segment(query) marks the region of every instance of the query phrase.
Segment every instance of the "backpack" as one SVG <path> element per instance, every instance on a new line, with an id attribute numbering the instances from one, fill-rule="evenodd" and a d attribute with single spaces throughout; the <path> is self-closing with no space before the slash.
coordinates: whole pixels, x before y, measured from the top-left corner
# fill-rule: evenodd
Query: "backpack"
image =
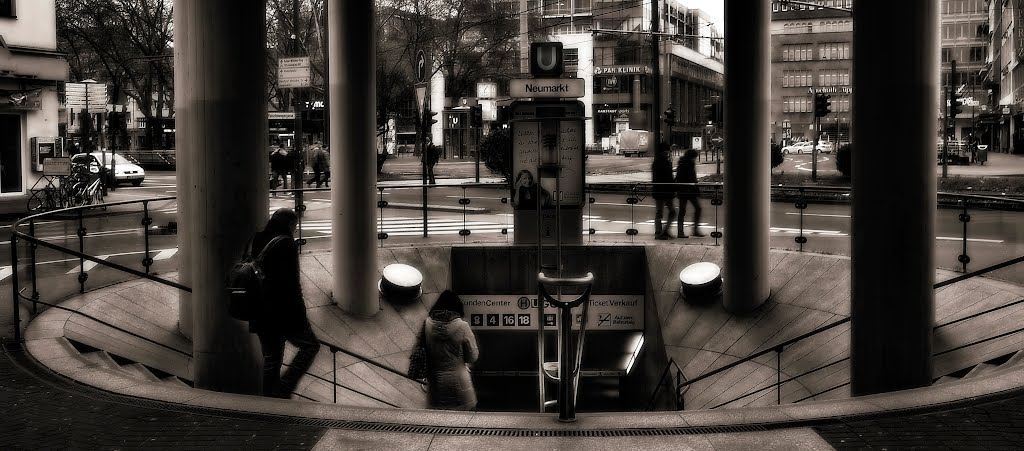
<path id="1" fill-rule="evenodd" d="M 286 237 L 280 235 L 274 237 L 256 257 L 252 258 L 251 251 L 252 239 L 250 239 L 240 262 L 236 264 L 228 273 L 227 288 L 229 296 L 229 313 L 233 318 L 244 321 L 250 321 L 258 317 L 264 310 L 264 284 L 265 274 L 261 267 L 263 259 L 269 249 Z"/>

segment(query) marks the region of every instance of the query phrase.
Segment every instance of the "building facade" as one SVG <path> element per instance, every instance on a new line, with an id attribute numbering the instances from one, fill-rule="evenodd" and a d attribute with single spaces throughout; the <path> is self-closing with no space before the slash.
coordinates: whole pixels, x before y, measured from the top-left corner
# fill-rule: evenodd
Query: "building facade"
<path id="1" fill-rule="evenodd" d="M 988 51 L 980 82 L 982 86 L 979 98 L 984 109 L 977 117 L 982 143 L 988 143 L 993 151 L 1024 154 L 1024 68 L 1021 64 L 1024 58 L 1024 1 L 1018 0 L 991 1 L 944 0 L 942 12 L 955 12 L 977 21 L 986 20 L 975 30 L 979 36 L 986 31 Z M 974 11 L 981 6 L 985 7 L 985 17 L 979 19 Z M 946 39 L 943 43 L 945 57 Z"/>
<path id="2" fill-rule="evenodd" d="M 972 136 L 980 138 L 983 143 L 1006 141 L 998 139 L 998 129 L 993 136 L 989 128 L 977 122 L 982 114 L 989 118 L 993 110 L 990 88 L 985 82 L 991 56 L 989 48 L 990 39 L 989 12 L 985 0 L 943 0 L 940 11 L 941 25 L 941 84 L 945 93 L 939 102 L 940 107 L 948 105 L 950 87 L 962 101 L 961 113 L 950 119 L 947 111 L 939 111 L 940 116 L 946 118 L 945 135 L 957 140 L 969 140 Z M 952 79 L 952 61 L 956 61 L 957 77 Z"/>
<path id="3" fill-rule="evenodd" d="M 66 80 L 68 75 L 68 64 L 62 53 L 57 52 L 55 0 L 0 0 L 0 213 L 21 213 L 26 211 L 29 192 L 42 177 L 42 158 L 59 155 L 63 150 L 59 140 L 57 83 Z"/>
<path id="4" fill-rule="evenodd" d="M 829 8 L 772 1 L 771 44 L 771 78 L 772 82 L 771 123 L 772 141 L 786 145 L 794 142 L 813 140 L 816 135 L 823 140 L 847 144 L 850 138 L 850 101 L 853 88 L 851 84 L 853 19 L 851 13 L 841 10 L 853 8 L 853 0 L 817 0 L 816 3 Z M 814 96 L 820 92 L 829 95 L 832 113 L 821 119 L 820 128 L 816 130 L 814 112 Z"/>

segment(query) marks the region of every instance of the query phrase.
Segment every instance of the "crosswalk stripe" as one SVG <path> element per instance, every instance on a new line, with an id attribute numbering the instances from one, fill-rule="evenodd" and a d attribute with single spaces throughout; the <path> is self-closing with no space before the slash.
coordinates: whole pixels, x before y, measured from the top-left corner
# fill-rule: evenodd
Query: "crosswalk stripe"
<path id="1" fill-rule="evenodd" d="M 88 271 L 94 268 L 97 264 L 96 262 L 89 260 L 85 260 L 81 267 L 84 271 Z M 78 268 L 74 268 L 74 269 L 67 271 L 66 274 L 73 274 L 78 272 L 81 270 Z M 110 257 L 105 255 L 96 257 L 101 260 L 106 260 Z"/>
<path id="2" fill-rule="evenodd" d="M 4 280 L 12 275 L 13 273 L 12 267 L 9 265 L 5 266 L 0 267 L 0 281 Z"/>
<path id="3" fill-rule="evenodd" d="M 153 257 L 153 260 L 156 261 L 168 259 L 172 257 L 177 252 L 178 248 L 173 248 L 167 249 L 162 250 Z"/>

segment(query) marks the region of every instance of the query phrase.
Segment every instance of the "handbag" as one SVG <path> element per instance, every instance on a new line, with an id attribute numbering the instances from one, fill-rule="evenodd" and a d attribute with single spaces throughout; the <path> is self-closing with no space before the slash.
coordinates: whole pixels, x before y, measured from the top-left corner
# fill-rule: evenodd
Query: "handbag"
<path id="1" fill-rule="evenodd" d="M 418 336 L 416 344 L 410 356 L 410 360 L 408 373 L 410 378 L 419 380 L 427 378 L 427 353 L 425 347 L 422 331 Z"/>

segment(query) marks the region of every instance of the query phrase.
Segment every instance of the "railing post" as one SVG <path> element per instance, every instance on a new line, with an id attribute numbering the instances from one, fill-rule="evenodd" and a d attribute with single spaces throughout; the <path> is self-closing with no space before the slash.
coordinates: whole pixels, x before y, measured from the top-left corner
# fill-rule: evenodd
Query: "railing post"
<path id="1" fill-rule="evenodd" d="M 593 228 L 593 224 L 592 207 L 595 202 L 596 204 L 596 198 L 589 195 L 590 193 L 588 192 L 588 243 L 592 243 L 595 233 L 596 235 L 596 229 Z"/>
<path id="2" fill-rule="evenodd" d="M 804 235 L 804 211 L 808 205 L 805 200 L 804 187 L 799 187 L 799 199 L 795 205 L 799 212 L 799 236 L 794 239 L 799 245 L 799 251 L 804 252 L 804 245 L 807 241 L 807 239 Z"/>
<path id="3" fill-rule="evenodd" d="M 633 238 L 638 234 L 638 230 L 636 229 L 635 216 L 635 207 L 639 200 L 637 192 L 638 188 L 638 184 L 634 183 L 631 189 L 631 195 L 627 199 L 627 203 L 630 207 L 630 217 L 631 215 L 630 228 L 626 232 L 629 237 L 631 243 L 633 242 Z"/>
<path id="4" fill-rule="evenodd" d="M 676 374 L 675 392 L 676 404 L 676 411 L 683 410 L 684 405 L 684 401 L 683 394 L 681 390 L 680 386 L 682 382 L 682 372 L 677 367 Z"/>
<path id="5" fill-rule="evenodd" d="M 959 219 L 962 223 L 962 253 L 958 256 L 958 260 L 962 265 L 962 271 L 967 274 L 967 265 L 970 261 L 970 258 L 967 254 L 967 245 L 968 223 L 970 222 L 971 218 L 968 212 L 967 198 L 962 199 L 963 212 L 959 215 Z"/>
<path id="6" fill-rule="evenodd" d="M 383 231 L 384 208 L 388 206 L 388 202 L 384 200 L 384 187 L 378 186 L 379 195 L 380 199 L 377 204 L 380 211 L 378 218 L 378 233 L 377 237 L 379 241 L 381 249 L 383 246 L 383 242 L 388 238 L 388 234 Z"/>
<path id="7" fill-rule="evenodd" d="M 152 265 L 154 261 L 151 256 L 150 241 L 150 234 L 149 230 L 153 220 L 149 215 L 148 206 L 148 201 L 143 201 L 143 211 L 144 215 L 141 223 L 143 227 L 144 235 L 144 258 L 142 261 L 146 274 L 150 274 Z"/>
<path id="8" fill-rule="evenodd" d="M 12 286 L 13 294 L 12 298 L 13 306 L 13 315 L 14 337 L 16 343 L 21 343 L 19 300 L 20 296 L 19 291 L 18 265 L 17 246 L 17 236 L 13 230 L 10 239 L 12 274 Z"/>
<path id="9" fill-rule="evenodd" d="M 336 405 L 337 401 L 337 378 L 336 374 L 337 368 L 337 357 L 336 359 L 337 352 L 337 348 L 331 346 L 332 358 L 332 381 L 333 401 Z"/>
<path id="10" fill-rule="evenodd" d="M 775 348 L 777 355 L 777 381 L 776 385 L 777 397 L 777 404 L 781 405 L 781 355 L 783 351 L 783 346 L 779 346 Z"/>
<path id="11" fill-rule="evenodd" d="M 296 241 L 300 253 L 303 246 L 307 244 L 307 240 L 303 236 L 302 231 L 303 233 L 302 221 L 307 207 L 304 202 L 302 194 L 304 190 L 302 189 L 298 189 L 294 191 L 295 204 L 296 204 L 295 208 L 298 218 L 298 227 L 297 229 L 298 237 Z M 295 185 L 293 182 L 293 189 L 295 189 Z"/>
<path id="12" fill-rule="evenodd" d="M 467 188 L 463 185 L 463 195 L 458 202 L 462 205 L 463 211 L 463 228 L 459 231 L 459 235 L 463 237 L 464 243 L 465 244 L 468 237 L 471 233 L 467 226 L 467 210 L 470 200 L 467 196 Z"/>
<path id="13" fill-rule="evenodd" d="M 29 244 L 29 246 L 31 257 L 31 279 L 33 292 L 32 297 L 32 313 L 37 314 L 38 312 L 37 307 L 40 296 L 37 287 L 37 250 L 38 244 L 32 240 Z M 30 221 L 29 234 L 35 239 L 35 234 L 34 219 Z M 14 269 L 14 265 L 12 261 L 12 270 Z"/>
<path id="14" fill-rule="evenodd" d="M 77 233 L 79 240 L 79 251 L 81 254 L 85 254 L 84 249 L 84 237 L 87 231 L 84 227 L 83 210 L 78 208 L 77 213 L 79 226 Z M 84 267 L 84 257 L 80 257 L 80 271 L 78 276 L 78 280 L 80 285 L 80 293 L 85 293 L 85 282 L 88 278 L 88 274 L 86 274 Z"/>
<path id="15" fill-rule="evenodd" d="M 715 240 L 715 245 L 718 246 L 719 244 L 719 239 L 721 239 L 723 235 L 719 228 L 719 207 L 724 203 L 721 196 L 722 192 L 722 185 L 717 185 L 714 196 L 710 203 L 715 207 L 715 231 L 710 234 Z M 716 152 L 717 155 L 717 149 Z"/>

